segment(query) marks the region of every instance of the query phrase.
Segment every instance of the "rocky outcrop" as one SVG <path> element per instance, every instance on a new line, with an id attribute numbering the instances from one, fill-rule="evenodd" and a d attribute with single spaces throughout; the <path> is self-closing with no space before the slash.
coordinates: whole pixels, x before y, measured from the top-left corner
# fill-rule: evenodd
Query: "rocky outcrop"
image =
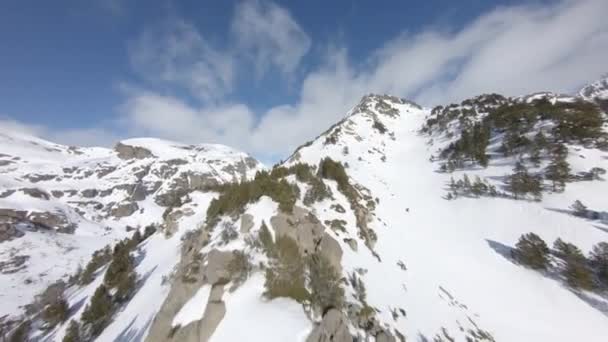
<path id="1" fill-rule="evenodd" d="M 203 279 L 206 283 L 213 284 L 222 284 L 227 283 L 230 279 L 231 275 L 228 266 L 233 257 L 233 253 L 229 251 L 220 251 L 216 249 L 212 249 L 207 255 L 207 261 L 206 265 L 203 270 Z"/>
<path id="2" fill-rule="evenodd" d="M 342 313 L 336 309 L 330 309 L 325 314 L 320 324 L 314 327 L 310 335 L 307 337 L 306 342 L 352 342 L 353 338 L 350 334 L 348 328 L 348 321 Z"/>
<path id="3" fill-rule="evenodd" d="M 99 193 L 100 192 L 96 189 L 86 189 L 81 192 L 81 195 L 86 198 L 91 198 L 96 197 Z"/>
<path id="4" fill-rule="evenodd" d="M 16 228 L 15 225 L 9 222 L 0 222 L 0 243 L 2 242 L 11 240 L 15 238 L 18 238 L 24 235 L 24 233 Z"/>
<path id="5" fill-rule="evenodd" d="M 253 216 L 249 214 L 243 214 L 241 217 L 241 222 L 240 231 L 243 235 L 244 234 L 248 233 L 254 225 L 253 218 Z"/>
<path id="6" fill-rule="evenodd" d="M 119 218 L 129 216 L 139 209 L 139 207 L 137 203 L 133 202 L 129 202 L 125 203 L 115 204 L 110 211 L 110 215 L 116 218 Z"/>
<path id="7" fill-rule="evenodd" d="M 20 189 L 23 193 L 32 197 L 45 200 L 49 200 L 50 199 L 50 195 L 46 192 L 40 189 L 36 188 L 23 188 L 21 189 Z"/>
<path id="8" fill-rule="evenodd" d="M 40 227 L 45 229 L 54 230 L 61 233 L 65 233 L 72 234 L 77 226 L 68 220 L 68 219 L 63 213 L 43 212 L 32 212 L 28 214 L 27 219 L 37 227 Z"/>
<path id="9" fill-rule="evenodd" d="M 280 212 L 270 220 L 272 227 L 278 236 L 285 235 L 295 240 L 299 247 L 300 251 L 303 255 L 309 255 L 315 253 L 319 253 L 328 259 L 328 260 L 337 271 L 342 272 L 341 261 L 343 252 L 338 242 L 325 231 L 326 227 L 309 211 L 300 207 L 294 206 L 292 214 Z"/>
<path id="10" fill-rule="evenodd" d="M 147 158 L 154 157 L 151 151 L 143 147 L 127 145 L 119 142 L 114 148 L 119 158 L 127 160 L 130 159 L 142 159 Z"/>

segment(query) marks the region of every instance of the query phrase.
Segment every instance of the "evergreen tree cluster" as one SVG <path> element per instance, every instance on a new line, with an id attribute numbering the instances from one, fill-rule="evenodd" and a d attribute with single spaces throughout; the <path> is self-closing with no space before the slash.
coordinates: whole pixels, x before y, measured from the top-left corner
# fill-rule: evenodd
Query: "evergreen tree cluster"
<path id="1" fill-rule="evenodd" d="M 508 176 L 507 182 L 508 188 L 516 200 L 530 193 L 537 201 L 542 197 L 542 185 L 540 177 L 529 173 L 522 161 L 518 161 L 515 166 L 513 175 Z"/>
<path id="2" fill-rule="evenodd" d="M 303 163 L 299 163 L 287 168 L 280 166 L 274 167 L 271 172 L 261 171 L 257 173 L 253 180 L 236 183 L 225 184 L 211 189 L 219 192 L 220 196 L 212 201 L 207 211 L 207 222 L 211 225 L 216 224 L 221 215 L 232 215 L 240 213 L 248 203 L 256 202 L 262 196 L 268 196 L 279 204 L 279 209 L 285 212 L 291 212 L 296 201 L 300 196 L 300 191 L 297 184 L 288 182 L 285 178 L 290 175 L 295 175 L 297 181 L 310 185 L 303 197 L 304 204 L 310 204 L 332 197 L 330 189 L 324 183 L 321 178 L 322 174 L 315 174 L 312 167 Z M 319 168 L 323 165 L 322 161 Z"/>
<path id="3" fill-rule="evenodd" d="M 570 167 L 566 159 L 568 151 L 564 143 L 579 143 L 589 147 L 605 148 L 608 137 L 602 130 L 604 119 L 597 105 L 580 100 L 571 102 L 556 101 L 552 103 L 546 99 L 539 99 L 529 102 L 520 101 L 516 102 L 497 97 L 492 105 L 484 106 L 488 114 L 478 122 L 470 119 L 483 111 L 473 102 L 435 108 L 423 129 L 424 132 L 431 132 L 435 129 L 445 130 L 450 122 L 457 119 L 460 124 L 460 137 L 441 152 L 440 157 L 446 161 L 440 166 L 443 172 L 450 172 L 463 167 L 468 163 L 476 163 L 484 167 L 488 165 L 489 158 L 486 151 L 491 134 L 503 134 L 502 143 L 499 150 L 506 156 L 519 156 L 523 161 L 524 155 L 534 167 L 540 167 L 544 158 L 549 159 L 549 164 L 544 171 L 544 178 L 551 182 L 553 191 L 563 191 L 566 182 L 577 179 L 570 174 Z M 551 121 L 553 125 L 548 136 L 540 130 L 532 136 L 536 124 L 542 121 Z M 515 176 L 514 182 L 525 187 L 535 186 L 536 182 L 528 178 L 522 178 L 520 174 Z M 597 168 L 581 176 L 583 180 L 598 179 L 603 171 Z M 522 195 L 516 185 L 514 194 L 518 196 Z M 522 183 L 517 181 L 527 181 Z"/>
<path id="4" fill-rule="evenodd" d="M 569 286 L 576 289 L 592 290 L 600 286 L 608 286 L 608 242 L 599 242 L 593 248 L 588 259 L 578 247 L 571 243 L 565 242 L 559 238 L 554 241 L 553 250 L 550 250 L 545 242 L 537 235 L 533 233 L 529 233 L 521 236 L 515 248 L 512 252 L 513 257 L 521 263 L 533 269 L 542 270 L 546 270 L 552 267 L 550 260 L 550 254 L 562 261 L 558 266 L 559 272 L 563 277 Z"/>
<path id="5" fill-rule="evenodd" d="M 145 239 L 138 230 L 136 230 L 131 238 L 126 238 L 115 245 L 111 253 L 110 263 L 104 277 L 103 283 L 98 287 L 83 311 L 81 318 L 82 323 L 71 321 L 65 336 L 64 342 L 75 341 L 88 341 L 99 335 L 111 320 L 113 314 L 119 305 L 129 300 L 135 290 L 137 276 L 135 270 L 135 262 L 130 253 Z M 153 234 L 152 229 L 146 229 L 148 237 Z M 107 246 L 105 250 L 110 250 Z"/>
<path id="6" fill-rule="evenodd" d="M 455 199 L 461 196 L 470 197 L 476 197 L 487 196 L 492 197 L 505 196 L 497 190 L 495 186 L 477 176 L 476 176 L 474 181 L 471 181 L 467 174 L 464 174 L 463 178 L 456 181 L 452 177 L 449 184 L 449 191 L 446 199 L 450 200 Z"/>
<path id="7" fill-rule="evenodd" d="M 465 161 L 477 162 L 481 166 L 485 167 L 488 165 L 489 157 L 486 153 L 486 149 L 489 143 L 490 133 L 490 127 L 481 123 L 475 123 L 471 128 L 463 129 L 460 137 L 457 141 L 450 144 L 447 148 L 442 151 L 440 157 L 449 159 L 448 160 L 447 164 L 452 170 L 463 167 Z"/>

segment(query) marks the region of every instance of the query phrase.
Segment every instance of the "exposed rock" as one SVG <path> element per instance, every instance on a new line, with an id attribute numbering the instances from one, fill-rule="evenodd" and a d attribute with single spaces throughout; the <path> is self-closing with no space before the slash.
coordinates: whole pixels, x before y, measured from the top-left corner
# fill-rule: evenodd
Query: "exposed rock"
<path id="1" fill-rule="evenodd" d="M 300 207 L 294 206 L 292 214 L 289 214 L 281 212 L 271 218 L 270 222 L 274 230 L 278 236 L 286 235 L 295 240 L 299 247 L 302 254 L 308 255 L 314 252 L 318 243 L 321 239 L 324 231 L 324 227 L 314 216 L 310 215 L 308 211 Z"/>
<path id="2" fill-rule="evenodd" d="M 77 226 L 68 220 L 66 216 L 62 213 L 44 212 L 32 212 L 27 215 L 27 219 L 31 222 L 38 226 L 42 228 L 51 230 L 55 230 L 61 233 L 65 233 L 72 234 Z"/>
<path id="3" fill-rule="evenodd" d="M 139 209 L 138 203 L 134 202 L 126 202 L 128 203 L 123 203 L 114 205 L 110 211 L 110 215 L 116 217 L 114 218 L 119 218 L 129 216 Z"/>
<path id="4" fill-rule="evenodd" d="M 119 158 L 126 160 L 131 159 L 142 159 L 151 157 L 155 157 L 154 156 L 151 151 L 142 147 L 136 146 L 127 145 L 119 142 L 114 148 L 117 153 Z"/>
<path id="5" fill-rule="evenodd" d="M 6 190 L 2 192 L 0 192 L 0 198 L 5 198 L 13 194 L 14 192 L 15 194 L 15 190 L 13 189 L 9 189 L 7 190 Z"/>
<path id="6" fill-rule="evenodd" d="M 354 239 L 349 238 L 345 238 L 343 241 L 348 244 L 351 249 L 355 252 L 359 251 L 358 250 L 358 245 L 356 240 Z"/>
<path id="7" fill-rule="evenodd" d="M 45 174 L 28 174 L 23 177 L 34 183 L 42 181 L 48 181 L 57 178 L 57 175 Z"/>
<path id="8" fill-rule="evenodd" d="M 9 165 L 14 163 L 14 161 L 8 160 L 0 160 L 0 167 Z"/>
<path id="9" fill-rule="evenodd" d="M 395 337 L 391 334 L 389 332 L 383 331 L 376 335 L 376 342 L 395 342 L 397 341 Z"/>
<path id="10" fill-rule="evenodd" d="M 327 311 L 319 325 L 315 326 L 309 336 L 307 337 L 306 342 L 352 342 L 353 338 L 349 333 L 347 320 L 341 312 L 335 309 L 331 309 Z"/>
<path id="11" fill-rule="evenodd" d="M 51 199 L 48 193 L 40 189 L 36 188 L 23 188 L 21 189 L 20 189 L 23 193 L 35 198 L 47 200 Z"/>
<path id="12" fill-rule="evenodd" d="M 98 178 L 102 178 L 107 175 L 115 171 L 118 168 L 115 166 L 103 166 L 105 167 L 101 167 L 97 172 L 97 176 Z"/>
<path id="13" fill-rule="evenodd" d="M 332 265 L 339 272 L 341 272 L 341 259 L 343 253 L 339 244 L 335 239 L 325 232 L 325 226 L 311 213 L 305 209 L 295 206 L 292 214 L 280 212 L 271 218 L 270 222 L 274 230 L 278 236 L 286 235 L 295 240 L 299 247 L 300 251 L 303 255 L 309 255 L 318 252 L 325 256 Z"/>
<path id="14" fill-rule="evenodd" d="M 52 196 L 56 198 L 60 198 L 64 196 L 64 192 L 59 190 L 52 190 L 51 192 Z"/>
<path id="15" fill-rule="evenodd" d="M 16 228 L 15 225 L 9 222 L 0 222 L 0 242 L 8 241 L 14 239 L 14 238 L 18 238 L 24 235 L 24 233 Z"/>
<path id="16" fill-rule="evenodd" d="M 241 221 L 240 232 L 244 234 L 249 232 L 254 225 L 253 218 L 253 216 L 249 214 L 243 214 L 241 217 Z"/>
<path id="17" fill-rule="evenodd" d="M 86 198 L 91 198 L 96 197 L 99 193 L 100 192 L 96 189 L 86 189 L 81 192 L 81 195 Z"/>
<path id="18" fill-rule="evenodd" d="M 179 220 L 184 216 L 190 216 L 195 213 L 189 207 L 184 209 L 169 210 L 166 215 L 164 215 L 163 229 L 166 231 L 166 234 L 171 235 L 177 231 L 178 227 Z"/>
<path id="19" fill-rule="evenodd" d="M 317 251 L 321 253 L 330 263 L 335 269 L 338 273 L 342 273 L 341 260 L 343 252 L 339 244 L 332 236 L 325 232 L 318 247 Z"/>
<path id="20" fill-rule="evenodd" d="M 31 257 L 27 255 L 11 255 L 11 259 L 4 261 L 0 261 L 0 273 L 5 274 L 10 274 L 15 273 L 25 268 L 25 264 Z"/>
<path id="21" fill-rule="evenodd" d="M 228 269 L 228 265 L 233 257 L 232 252 L 228 251 L 220 251 L 216 249 L 212 249 L 207 255 L 207 262 L 203 270 L 203 278 L 207 283 L 212 284 L 221 284 L 225 283 L 229 281 L 231 275 Z"/>

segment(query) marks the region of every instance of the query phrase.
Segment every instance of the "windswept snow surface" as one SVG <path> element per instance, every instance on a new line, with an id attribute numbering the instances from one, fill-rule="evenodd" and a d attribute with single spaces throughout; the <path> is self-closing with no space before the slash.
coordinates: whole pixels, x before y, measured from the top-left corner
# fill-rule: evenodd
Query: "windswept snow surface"
<path id="1" fill-rule="evenodd" d="M 282 298 L 277 298 L 271 301 L 264 300 L 261 295 L 264 291 L 264 277 L 262 273 L 256 273 L 233 293 L 226 293 L 223 298 L 226 303 L 226 315 L 220 323 L 210 340 L 217 342 L 246 341 L 275 342 L 292 341 L 296 342 L 305 341 L 312 328 L 312 324 L 307 318 L 301 305 L 293 300 Z"/>

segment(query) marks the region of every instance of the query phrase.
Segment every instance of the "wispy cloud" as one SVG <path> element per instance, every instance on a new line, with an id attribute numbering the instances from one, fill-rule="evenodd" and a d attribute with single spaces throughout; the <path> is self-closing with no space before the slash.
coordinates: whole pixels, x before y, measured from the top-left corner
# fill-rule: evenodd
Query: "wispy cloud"
<path id="1" fill-rule="evenodd" d="M 245 1 L 237 6 L 231 28 L 239 52 L 250 58 L 254 61 L 258 76 L 263 74 L 271 67 L 275 67 L 284 74 L 288 74 L 294 71 L 311 47 L 311 40 L 308 35 L 293 18 L 287 10 L 273 3 L 266 1 Z"/>
<path id="2" fill-rule="evenodd" d="M 188 91 L 194 97 L 204 101 L 216 101 L 231 91 L 234 83 L 234 61 L 231 55 L 214 47 L 207 41 L 203 37 L 194 25 L 178 18 L 172 17 L 163 24 L 146 30 L 139 38 L 131 43 L 128 49 L 132 67 L 147 81 L 155 85 L 175 87 Z"/>

